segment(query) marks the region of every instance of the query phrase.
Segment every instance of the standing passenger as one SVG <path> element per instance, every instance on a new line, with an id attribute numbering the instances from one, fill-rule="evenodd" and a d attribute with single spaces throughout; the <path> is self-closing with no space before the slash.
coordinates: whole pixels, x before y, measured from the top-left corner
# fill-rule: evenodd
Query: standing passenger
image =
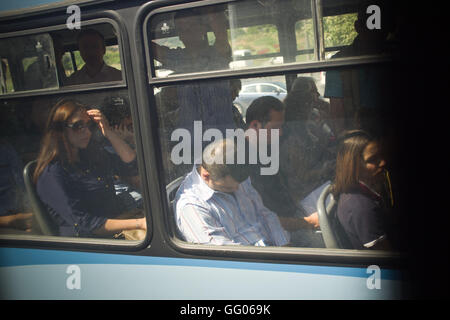
<path id="1" fill-rule="evenodd" d="M 228 42 L 226 17 L 224 11 L 194 9 L 177 11 L 174 20 L 176 30 L 184 48 L 171 49 L 152 42 L 152 53 L 156 60 L 160 61 L 165 69 L 173 70 L 175 74 L 216 70 L 227 70 L 231 61 L 231 49 Z M 233 120 L 232 101 L 230 82 L 226 80 L 210 80 L 206 82 L 193 82 L 177 86 L 176 88 L 177 106 L 178 122 L 175 127 L 187 129 L 193 137 L 194 127 L 194 121 L 201 121 L 203 130 L 202 134 L 209 128 L 219 129 L 224 137 L 227 129 L 232 129 L 236 127 Z M 215 44 L 209 45 L 207 34 L 211 30 L 215 36 Z"/>
<path id="2" fill-rule="evenodd" d="M 103 57 L 106 51 L 106 48 L 103 35 L 95 29 L 86 29 L 81 31 L 77 38 L 78 47 L 82 58 L 85 64 L 81 69 L 73 73 L 67 80 L 67 85 L 74 85 L 91 83 L 102 82 L 118 81 L 122 80 L 122 75 L 121 71 L 109 66 L 104 62 Z"/>

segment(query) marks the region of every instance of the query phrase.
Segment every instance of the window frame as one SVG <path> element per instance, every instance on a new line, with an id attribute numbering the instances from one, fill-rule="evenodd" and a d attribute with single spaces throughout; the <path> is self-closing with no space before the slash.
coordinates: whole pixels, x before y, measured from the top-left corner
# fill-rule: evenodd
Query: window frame
<path id="1" fill-rule="evenodd" d="M 237 260 L 260 259 L 267 261 L 283 261 L 287 263 L 309 263 L 329 265 L 334 264 L 353 267 L 366 266 L 375 262 L 379 265 L 397 268 L 404 264 L 405 253 L 401 252 L 318 248 L 276 247 L 229 246 L 199 245 L 185 242 L 176 237 L 173 219 L 166 196 L 161 155 L 160 138 L 157 126 L 152 126 L 147 147 L 156 161 L 155 175 L 159 176 L 159 186 L 154 186 L 151 196 L 160 201 L 154 208 L 158 208 L 163 216 L 163 228 L 162 233 L 165 242 L 169 244 L 172 249 L 180 253 L 200 258 L 212 259 L 218 257 Z M 324 59 L 303 63 L 288 63 L 280 65 L 243 69 L 208 71 L 177 75 L 161 78 L 156 77 L 147 33 L 149 20 L 156 14 L 178 10 L 231 2 L 226 0 L 214 1 L 210 0 L 198 1 L 186 3 L 179 0 L 167 0 L 147 3 L 140 8 L 135 24 L 135 30 L 138 40 L 138 64 L 141 68 L 140 73 L 135 76 L 140 77 L 141 85 L 146 87 L 148 91 L 142 91 L 141 100 L 145 104 L 149 104 L 149 118 L 158 119 L 157 106 L 153 93 L 155 87 L 180 84 L 198 81 L 207 81 L 211 79 L 222 79 L 227 80 L 278 75 L 295 76 L 300 73 L 323 72 L 350 67 L 357 67 L 365 65 L 382 64 L 394 62 L 391 57 L 374 55 L 342 58 L 329 60 Z M 321 0 L 311 0 L 318 4 Z"/>
<path id="2" fill-rule="evenodd" d="M 44 96 L 65 95 L 77 93 L 84 94 L 99 92 L 112 92 L 116 89 L 126 90 L 129 98 L 132 117 L 135 131 L 136 147 L 139 174 L 142 184 L 145 216 L 147 220 L 147 233 L 145 239 L 141 241 L 98 238 L 85 238 L 39 235 L 7 234 L 0 234 L 0 243 L 11 246 L 42 247 L 49 249 L 69 249 L 94 250 L 100 252 L 114 251 L 125 252 L 135 252 L 148 247 L 152 240 L 154 233 L 153 215 L 151 214 L 147 187 L 148 183 L 146 178 L 141 133 L 141 125 L 139 119 L 136 100 L 136 91 L 132 75 L 132 53 L 125 23 L 117 12 L 110 10 L 96 10 L 84 14 L 81 26 L 95 25 L 101 23 L 108 23 L 115 29 L 120 56 L 122 77 L 122 82 L 107 82 L 59 87 L 58 89 L 43 89 L 23 91 L 0 95 L 0 102 L 8 100 Z M 68 17 L 63 14 L 51 21 L 52 25 L 43 27 L 41 21 L 36 23 L 36 18 L 42 17 L 46 12 L 38 12 L 31 22 L 24 22 L 17 27 L 18 31 L 7 32 L 0 34 L 0 39 L 13 36 L 23 36 L 66 29 L 65 21 Z M 59 4 L 61 8 L 65 11 L 66 7 Z"/>
<path id="3" fill-rule="evenodd" d="M 126 78 L 127 68 L 124 62 L 125 58 L 124 49 L 123 32 L 120 31 L 120 25 L 122 24 L 109 13 L 107 16 L 97 16 L 100 14 L 95 14 L 97 17 L 89 18 L 81 21 L 81 27 L 101 24 L 106 23 L 113 27 L 117 35 L 117 44 L 119 47 L 120 60 L 121 64 L 122 81 L 92 83 L 88 84 L 61 86 L 57 88 L 41 89 L 17 91 L 0 95 L 0 100 L 4 99 L 8 99 L 12 97 L 27 97 L 33 95 L 45 95 L 54 93 L 58 93 L 90 91 L 94 89 L 117 88 L 124 88 L 128 87 L 128 82 Z M 50 26 L 36 28 L 4 33 L 0 33 L 0 40 L 7 38 L 26 36 L 63 30 L 67 28 L 66 24 L 59 24 Z M 72 53 L 70 50 L 69 52 L 72 57 Z"/>

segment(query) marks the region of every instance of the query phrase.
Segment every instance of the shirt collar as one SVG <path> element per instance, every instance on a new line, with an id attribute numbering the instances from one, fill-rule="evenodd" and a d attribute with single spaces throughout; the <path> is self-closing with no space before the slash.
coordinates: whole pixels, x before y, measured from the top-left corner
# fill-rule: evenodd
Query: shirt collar
<path id="1" fill-rule="evenodd" d="M 363 181 L 359 180 L 359 184 L 361 188 L 365 191 L 370 194 L 377 199 L 380 200 L 382 199 L 382 196 L 377 192 L 370 187 L 365 183 Z"/>
<path id="2" fill-rule="evenodd" d="M 209 200 L 216 192 L 216 191 L 209 187 L 206 183 L 201 177 L 197 169 L 197 165 L 194 165 L 193 172 L 192 170 L 193 178 L 193 185 L 195 185 L 198 189 L 198 196 L 199 196 L 205 201 Z"/>

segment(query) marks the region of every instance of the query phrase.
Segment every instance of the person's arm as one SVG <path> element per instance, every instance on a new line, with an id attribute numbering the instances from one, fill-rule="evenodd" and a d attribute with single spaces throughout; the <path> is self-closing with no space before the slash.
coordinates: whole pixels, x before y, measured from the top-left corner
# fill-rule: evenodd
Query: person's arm
<path id="1" fill-rule="evenodd" d="M 82 235 L 89 235 L 93 231 L 105 223 L 106 217 L 89 215 L 89 209 L 86 205 L 86 201 L 76 188 L 77 181 L 72 179 L 59 164 L 53 164 L 42 173 L 37 182 L 37 192 L 42 202 L 49 208 L 52 215 L 58 215 L 59 225 L 72 226 L 74 235 L 76 233 Z"/>
<path id="2" fill-rule="evenodd" d="M 310 215 L 310 216 L 302 218 L 292 217 L 279 217 L 281 225 L 287 230 L 290 231 L 295 231 L 304 228 L 316 228 L 320 227 L 319 221 L 318 214 L 319 213 L 315 212 Z"/>
<path id="3" fill-rule="evenodd" d="M 137 219 L 110 219 L 100 216 L 91 215 L 85 201 L 78 194 L 76 190 L 72 190 L 70 186 L 76 183 L 63 173 L 63 169 L 59 167 L 54 167 L 48 172 L 42 174 L 38 181 L 37 188 L 39 196 L 44 203 L 51 208 L 66 225 L 73 226 L 74 234 L 77 229 L 80 236 L 93 234 L 104 235 L 114 234 L 123 230 L 136 229 L 141 229 L 146 230 L 146 222 L 145 218 Z"/>
<path id="4" fill-rule="evenodd" d="M 296 231 L 300 229 L 308 228 L 312 228 L 312 227 L 307 221 L 305 218 L 291 217 L 281 217 L 280 215 L 279 219 L 281 224 L 285 230 L 292 232 L 292 231 Z"/>
<path id="5" fill-rule="evenodd" d="M 114 234 L 120 232 L 124 230 L 131 230 L 136 229 L 147 230 L 146 218 L 139 218 L 137 219 L 107 219 L 104 224 L 100 227 L 93 231 L 93 234 L 100 235 L 109 235 Z"/>
<path id="6" fill-rule="evenodd" d="M 257 191 L 252 185 L 250 179 L 248 179 L 242 183 L 243 188 L 248 194 L 251 198 L 254 204 L 259 215 L 263 220 L 265 226 L 270 233 L 273 243 L 278 246 L 282 246 L 287 245 L 290 241 L 290 236 L 288 232 L 284 229 L 277 214 L 272 211 L 266 207 L 264 205 L 261 197 Z"/>
<path id="7" fill-rule="evenodd" d="M 224 245 L 238 245 L 239 243 L 234 242 L 231 238 L 226 229 L 220 222 L 212 216 L 208 209 L 198 205 L 187 204 L 183 206 L 177 206 L 177 226 L 182 234 L 188 242 L 203 244 Z"/>
<path id="8" fill-rule="evenodd" d="M 392 250 L 392 247 L 389 240 L 385 237 L 384 238 L 376 242 L 370 249 L 375 250 L 384 250 L 389 251 L 387 250 Z"/>
<path id="9" fill-rule="evenodd" d="M 26 232 L 31 231 L 32 225 L 32 220 L 33 214 L 31 213 L 17 213 L 12 215 L 2 216 L 0 218 L 0 227 L 5 228 L 11 228 L 23 230 L 28 231 Z"/>
<path id="10" fill-rule="evenodd" d="M 391 247 L 387 238 L 384 227 L 382 209 L 374 201 L 366 199 L 361 199 L 357 202 L 354 203 L 359 205 L 353 208 L 354 212 L 352 216 L 352 223 L 355 229 L 355 232 L 362 246 L 367 249 L 380 250 L 389 250 Z"/>
<path id="11" fill-rule="evenodd" d="M 136 152 L 110 127 L 108 122 L 101 112 L 97 109 L 92 109 L 87 111 L 88 115 L 92 117 L 94 121 L 96 121 L 99 125 L 102 133 L 110 142 L 116 152 L 124 163 L 129 163 L 136 159 Z"/>

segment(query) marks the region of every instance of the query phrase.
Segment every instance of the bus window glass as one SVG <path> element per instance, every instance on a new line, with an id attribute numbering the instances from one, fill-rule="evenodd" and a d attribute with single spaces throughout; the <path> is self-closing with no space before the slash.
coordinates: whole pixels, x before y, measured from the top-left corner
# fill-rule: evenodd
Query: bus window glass
<path id="1" fill-rule="evenodd" d="M 7 69 L 6 74 L 11 74 L 12 86 L 15 92 L 20 91 L 42 89 L 50 89 L 59 87 L 57 78 L 55 56 L 52 38 L 48 33 L 33 35 L 0 39 L 0 56 L 3 60 L 9 62 L 3 66 Z"/>
<path id="2" fill-rule="evenodd" d="M 296 22 L 295 27 L 296 38 L 297 44 L 297 50 L 296 61 L 300 62 L 307 61 L 311 61 L 315 59 L 314 54 L 314 37 L 313 24 L 312 19 L 305 19 Z"/>
<path id="3" fill-rule="evenodd" d="M 342 248 L 360 248 L 348 243 L 339 224 L 333 224 L 331 229 L 321 230 L 319 226 L 317 201 L 322 191 L 328 186 L 336 184 L 338 136 L 346 130 L 361 129 L 382 140 L 388 147 L 394 139 L 388 121 L 392 105 L 389 65 L 376 65 L 323 71 L 312 73 L 300 73 L 287 87 L 286 75 L 241 79 L 205 81 L 192 81 L 186 84 L 158 87 L 155 95 L 157 107 L 162 160 L 166 185 L 171 186 L 169 195 L 170 221 L 177 237 L 188 242 L 207 244 L 283 245 L 288 244 L 281 233 L 274 235 L 247 233 L 252 240 L 245 239 L 235 233 L 231 222 L 237 222 L 244 230 L 249 222 L 240 220 L 239 213 L 254 218 L 251 206 L 244 205 L 248 200 L 263 212 L 273 212 L 290 238 L 289 245 L 296 247 L 324 248 L 323 232 L 331 232 L 342 239 Z M 230 193 L 237 198 L 229 197 L 230 191 L 224 191 L 204 175 L 204 152 L 210 144 L 234 134 L 251 144 L 252 138 L 239 136 L 238 129 L 248 130 L 279 129 L 278 138 L 265 139 L 257 134 L 256 141 L 265 145 L 271 157 L 265 158 L 265 166 L 261 163 L 245 168 L 250 178 L 250 184 L 244 181 L 240 185 L 248 195 L 255 191 L 261 198 L 248 199 L 242 196 L 240 188 Z M 373 183 L 374 188 L 387 199 L 391 196 L 391 189 L 387 189 L 383 178 L 381 184 Z M 204 193 L 195 205 L 184 205 L 195 201 L 188 197 Z M 389 163 L 393 153 L 383 153 L 382 157 Z M 391 210 L 391 202 L 387 201 L 381 210 Z M 375 230 L 380 238 L 385 230 Z M 271 237 L 268 241 L 257 242 L 266 236 Z M 270 169 L 268 174 L 262 172 L 262 168 Z M 236 209 L 234 201 L 238 201 L 240 210 Z M 391 170 L 387 164 L 383 169 Z M 276 229 L 280 226 L 270 225 Z M 335 108 L 342 105 L 343 109 Z"/>
<path id="4" fill-rule="evenodd" d="M 10 92 L 14 92 L 14 88 L 11 75 L 9 64 L 7 59 L 1 59 L 1 67 L 0 72 L 1 78 L 0 76 L 1 90 L 1 94 L 4 94 Z"/>
<path id="5" fill-rule="evenodd" d="M 329 58 L 338 52 L 332 49 L 343 46 L 348 46 L 352 44 L 357 34 L 354 27 L 355 22 L 357 19 L 357 15 L 358 14 L 354 13 L 340 15 L 324 17 L 323 19 L 324 35 L 326 58 Z"/>
<path id="6" fill-rule="evenodd" d="M 230 69 L 237 69 L 249 67 L 258 67 L 270 65 L 278 62 L 280 54 L 280 48 L 277 30 L 275 25 L 258 25 L 242 28 L 238 28 L 230 29 L 230 42 L 233 48 L 232 57 L 230 64 Z"/>
<path id="7" fill-rule="evenodd" d="M 2 93 L 44 89 L 56 89 L 63 86 L 116 81 L 122 81 L 122 69 L 117 34 L 113 26 L 107 23 L 88 25 L 79 30 L 71 30 L 67 29 L 54 31 L 47 33 L 0 39 L 1 46 L 0 55 L 2 62 Z"/>
<path id="8" fill-rule="evenodd" d="M 324 1 L 322 8 L 322 17 L 323 33 L 325 52 L 325 59 L 345 58 L 350 57 L 368 55 L 375 55 L 388 54 L 393 44 L 392 38 L 395 30 L 394 26 L 395 22 L 394 15 L 395 14 L 393 6 L 390 2 L 381 0 L 371 2 L 358 0 L 351 3 L 346 4 L 330 1 Z"/>
<path id="9" fill-rule="evenodd" d="M 143 240 L 146 234 L 145 218 L 136 153 L 133 125 L 127 89 L 113 91 L 104 91 L 92 93 L 75 93 L 63 96 L 42 96 L 17 99 L 3 100 L 1 109 L 0 168 L 1 189 L 0 226 L 0 234 L 26 234 L 89 238 Z M 27 175 L 22 174 L 27 167 Z"/>
<path id="10" fill-rule="evenodd" d="M 307 1 L 257 1 L 249 0 L 230 3 L 226 5 L 214 5 L 152 15 L 147 26 L 150 46 L 149 50 L 157 77 L 196 72 L 270 66 L 276 64 L 310 61 L 315 59 L 313 53 L 314 35 L 311 30 L 311 3 Z M 294 28 L 288 25 L 291 21 L 293 25 L 298 20 L 307 21 L 306 24 L 300 23 Z M 280 33 L 284 34 L 284 38 L 279 37 Z"/>

